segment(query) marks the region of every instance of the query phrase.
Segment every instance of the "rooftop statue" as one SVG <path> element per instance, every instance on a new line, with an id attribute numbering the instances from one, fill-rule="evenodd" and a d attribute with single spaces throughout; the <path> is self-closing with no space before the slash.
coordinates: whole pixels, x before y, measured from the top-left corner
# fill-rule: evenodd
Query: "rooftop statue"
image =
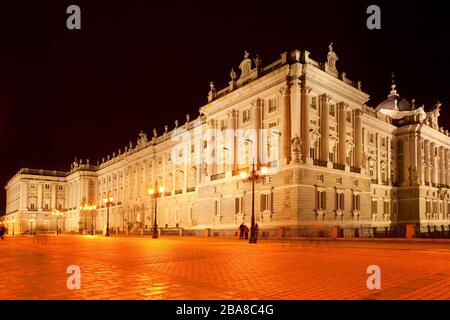
<path id="1" fill-rule="evenodd" d="M 239 67 L 241 71 L 241 73 L 240 78 L 241 78 L 249 74 L 252 70 L 251 66 L 252 62 L 250 58 L 249 59 L 249 55 L 248 51 L 245 50 L 244 55 L 244 60 L 240 63 Z"/>
<path id="2" fill-rule="evenodd" d="M 336 64 L 338 60 L 338 57 L 334 51 L 332 46 L 333 44 L 333 42 L 331 42 L 328 48 L 329 48 L 329 51 L 327 55 L 327 64 L 329 69 L 333 71 L 337 72 L 337 69 Z"/>

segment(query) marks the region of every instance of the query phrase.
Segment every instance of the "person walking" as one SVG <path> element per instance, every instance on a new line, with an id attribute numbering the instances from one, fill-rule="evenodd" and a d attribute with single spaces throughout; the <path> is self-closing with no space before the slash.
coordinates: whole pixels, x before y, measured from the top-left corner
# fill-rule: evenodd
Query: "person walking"
<path id="1" fill-rule="evenodd" d="M 255 238 L 258 239 L 259 230 L 259 226 L 257 222 L 255 225 Z"/>
<path id="2" fill-rule="evenodd" d="M 244 234 L 245 228 L 243 223 L 241 223 L 241 225 L 239 227 L 239 239 L 242 240 L 244 239 Z"/>
<path id="3" fill-rule="evenodd" d="M 245 239 L 246 240 L 248 240 L 249 229 L 246 224 L 245 226 L 244 224 Z"/>

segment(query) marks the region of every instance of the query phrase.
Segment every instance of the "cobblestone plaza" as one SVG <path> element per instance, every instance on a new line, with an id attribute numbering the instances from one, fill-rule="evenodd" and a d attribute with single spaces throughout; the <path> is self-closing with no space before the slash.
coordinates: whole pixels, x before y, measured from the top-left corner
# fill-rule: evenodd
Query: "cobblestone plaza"
<path id="1" fill-rule="evenodd" d="M 446 242 L 417 242 L 313 240 L 259 241 L 257 245 L 231 238 L 200 238 L 164 237 L 156 240 L 149 238 L 82 236 L 64 236 L 8 237 L 0 242 L 2 274 L 0 281 L 0 299 L 209 299 L 230 300 L 239 299 L 450 299 L 450 248 Z M 69 290 L 66 285 L 69 276 L 66 272 L 68 265 L 79 265 L 81 272 L 81 289 Z M 381 289 L 369 290 L 366 284 L 369 275 L 366 271 L 369 265 L 379 265 L 381 272 Z"/>

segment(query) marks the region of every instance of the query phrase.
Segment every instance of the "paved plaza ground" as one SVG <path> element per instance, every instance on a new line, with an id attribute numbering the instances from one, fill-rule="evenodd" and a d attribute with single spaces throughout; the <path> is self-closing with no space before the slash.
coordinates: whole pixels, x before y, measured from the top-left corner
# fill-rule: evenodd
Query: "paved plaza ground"
<path id="1" fill-rule="evenodd" d="M 64 235 L 44 237 L 8 237 L 0 241 L 0 299 L 217 299 L 221 300 L 238 299 L 450 299 L 450 243 L 366 241 L 291 241 L 260 240 L 255 246 L 236 239 L 163 237 L 159 239 Z M 369 265 L 378 265 L 381 269 L 381 290 L 368 290 L 366 283 L 369 274 L 365 272 Z M 69 265 L 79 265 L 81 272 L 81 289 L 68 290 L 66 283 L 68 276 L 66 270 Z"/>

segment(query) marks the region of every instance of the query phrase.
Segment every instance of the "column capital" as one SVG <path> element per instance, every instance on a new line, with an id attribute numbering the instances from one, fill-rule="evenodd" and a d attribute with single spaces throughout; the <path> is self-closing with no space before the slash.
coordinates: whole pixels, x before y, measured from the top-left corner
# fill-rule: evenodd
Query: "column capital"
<path id="1" fill-rule="evenodd" d="M 262 101 L 259 97 L 251 101 L 252 108 L 253 107 L 261 107 L 261 101 Z"/>
<path id="2" fill-rule="evenodd" d="M 284 85 L 286 86 L 282 86 L 279 90 L 279 94 L 283 96 L 289 95 L 290 93 L 290 89 L 288 85 Z"/>
<path id="3" fill-rule="evenodd" d="M 322 101 L 327 103 L 330 102 L 331 98 L 331 96 L 325 93 L 324 93 L 320 95 L 320 99 L 322 99 Z"/>

